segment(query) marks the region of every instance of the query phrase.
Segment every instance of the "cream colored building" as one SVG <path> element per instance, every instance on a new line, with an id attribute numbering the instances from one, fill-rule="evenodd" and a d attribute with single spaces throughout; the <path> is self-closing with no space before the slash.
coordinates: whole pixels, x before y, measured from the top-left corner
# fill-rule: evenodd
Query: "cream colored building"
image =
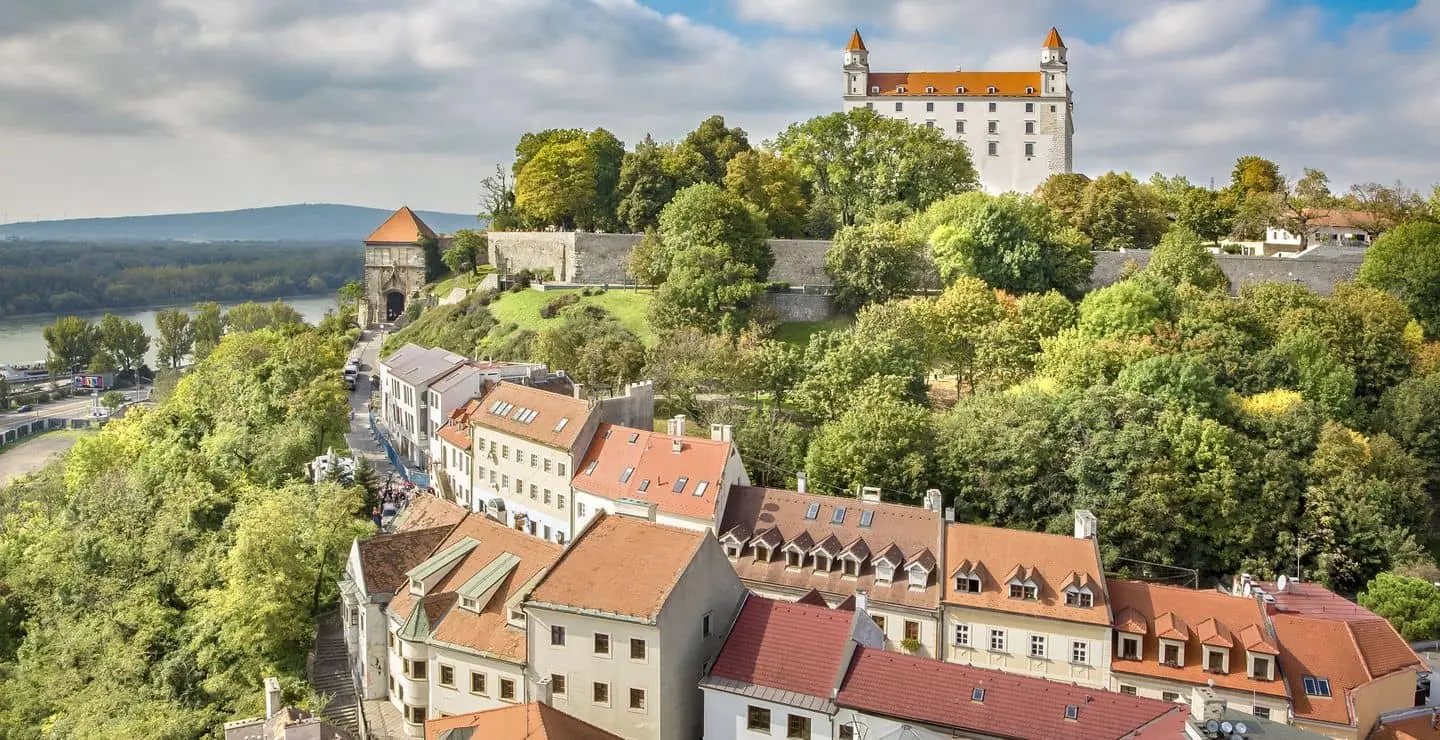
<path id="1" fill-rule="evenodd" d="M 610 732 L 635 740 L 701 737 L 704 706 L 698 682 L 708 664 L 716 657 L 746 593 L 713 536 L 708 532 L 674 528 L 620 515 L 599 515 L 589 525 L 523 604 L 528 623 L 528 650 L 532 677 L 541 683 L 556 708 Z"/>
<path id="2" fill-rule="evenodd" d="M 431 406 L 430 384 L 466 364 L 468 358 L 439 348 L 427 348 L 412 344 L 406 344 L 388 357 L 382 358 L 379 364 L 380 422 L 391 434 L 398 454 L 410 464 L 424 471 L 429 468 L 430 434 L 437 423 L 432 417 L 443 420 L 450 410 Z"/>
<path id="3" fill-rule="evenodd" d="M 949 524 L 945 534 L 946 574 L 943 597 L 945 657 L 948 661 L 1105 689 L 1110 672 L 1111 612 L 1095 535 L 1095 517 L 1087 511 L 1076 512 L 1076 529 L 1074 537 L 966 524 Z"/>

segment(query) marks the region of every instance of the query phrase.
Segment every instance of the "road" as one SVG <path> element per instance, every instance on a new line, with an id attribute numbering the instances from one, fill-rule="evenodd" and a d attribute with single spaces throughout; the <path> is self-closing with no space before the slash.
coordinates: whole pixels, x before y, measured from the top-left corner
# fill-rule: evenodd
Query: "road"
<path id="1" fill-rule="evenodd" d="M 4 486 L 13 478 L 40 470 L 56 456 L 66 452 L 85 432 L 67 430 L 50 432 L 20 443 L 0 448 L 0 487 Z"/>

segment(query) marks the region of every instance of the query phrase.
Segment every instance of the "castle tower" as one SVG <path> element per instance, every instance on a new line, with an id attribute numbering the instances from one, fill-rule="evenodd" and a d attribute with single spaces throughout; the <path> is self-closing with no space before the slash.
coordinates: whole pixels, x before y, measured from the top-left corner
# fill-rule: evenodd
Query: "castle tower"
<path id="1" fill-rule="evenodd" d="M 417 296 L 425 281 L 425 260 L 421 240 L 439 238 L 409 207 L 401 207 L 365 240 L 364 299 L 361 303 L 358 320 L 363 326 L 392 322 L 404 314 L 411 300 Z"/>
<path id="2" fill-rule="evenodd" d="M 1048 96 L 1053 95 L 1064 95 L 1068 88 L 1068 71 L 1067 50 L 1056 28 L 1052 27 L 1042 47 L 1041 62 L 1041 70 L 1045 74 L 1044 87 L 1044 94 Z"/>
<path id="3" fill-rule="evenodd" d="M 1073 172 L 1073 135 L 1074 131 L 1070 90 L 1068 83 L 1068 69 L 1067 48 L 1056 28 L 1052 26 L 1042 46 L 1041 61 L 1042 95 L 1051 100 L 1044 104 L 1050 106 L 1043 112 L 1042 129 L 1054 133 L 1053 144 L 1050 154 L 1050 166 L 1054 172 Z"/>
<path id="4" fill-rule="evenodd" d="M 868 53 L 857 27 L 853 33 L 844 53 L 844 66 L 846 81 L 846 96 L 862 96 L 868 94 L 868 78 L 869 74 Z"/>

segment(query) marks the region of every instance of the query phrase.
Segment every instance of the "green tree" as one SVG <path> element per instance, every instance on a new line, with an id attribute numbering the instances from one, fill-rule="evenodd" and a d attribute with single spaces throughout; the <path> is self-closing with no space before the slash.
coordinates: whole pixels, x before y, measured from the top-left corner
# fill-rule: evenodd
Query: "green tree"
<path id="1" fill-rule="evenodd" d="M 1291 185 L 1284 183 L 1276 197 L 1276 223 L 1292 234 L 1298 236 L 1302 250 L 1308 246 L 1314 222 L 1324 215 L 1324 210 L 1336 204 L 1328 186 L 1328 176 L 1321 170 L 1306 168 L 1301 178 Z"/>
<path id="2" fill-rule="evenodd" d="M 225 318 L 218 304 L 214 302 L 202 302 L 195 305 L 195 315 L 189 320 L 193 336 L 193 352 L 197 361 L 202 360 L 210 355 L 219 344 L 224 334 L 226 325 Z"/>
<path id="3" fill-rule="evenodd" d="M 797 237 L 803 233 L 808 204 L 803 191 L 803 180 L 790 161 L 765 151 L 747 149 L 734 156 L 727 164 L 723 183 L 727 191 L 735 195 L 764 216 L 769 234 L 783 238 Z"/>
<path id="4" fill-rule="evenodd" d="M 636 336 L 598 308 L 580 305 L 565 309 L 560 323 L 541 329 L 536 341 L 537 358 L 552 367 L 566 369 L 570 376 L 587 387 L 617 391 L 638 378 L 646 360 L 645 346 Z"/>
<path id="5" fill-rule="evenodd" d="M 925 376 L 928 370 L 925 348 L 904 330 L 893 328 L 885 330 L 855 331 L 824 333 L 813 336 L 805 352 L 804 365 L 806 371 L 790 396 L 792 405 L 801 413 L 813 420 L 834 420 L 857 402 L 856 395 L 862 391 L 888 394 L 905 402 L 919 404 L 926 400 Z M 883 308 L 884 304 L 862 311 L 861 320 L 866 312 Z"/>
<path id="6" fill-rule="evenodd" d="M 174 369 L 178 368 L 183 364 L 185 357 L 195 351 L 195 327 L 188 314 L 179 309 L 165 309 L 157 312 L 156 321 L 158 335 L 157 356 L 162 365 Z"/>
<path id="7" fill-rule="evenodd" d="M 584 140 L 577 139 L 563 143 L 549 143 L 544 145 L 517 171 L 515 183 L 516 208 L 526 218 L 537 224 L 569 230 L 575 229 L 580 216 L 593 210 L 596 199 L 595 185 L 598 163 L 594 153 Z"/>
<path id="8" fill-rule="evenodd" d="M 756 392 L 766 393 L 770 396 L 772 412 L 778 413 L 790 391 L 804 375 L 803 354 L 790 344 L 772 339 L 766 339 L 745 345 L 742 357 L 746 387 Z"/>
<path id="9" fill-rule="evenodd" d="M 724 116 L 712 115 L 684 137 L 682 145 L 700 154 L 704 160 L 704 178 L 700 181 L 719 184 L 725 180 L 727 173 L 727 164 L 738 155 L 751 150 L 746 133 L 738 127 L 726 128 Z"/>
<path id="10" fill-rule="evenodd" d="M 1428 222 L 1413 222 L 1400 225 L 1380 236 L 1366 252 L 1359 275 L 1359 282 L 1387 291 L 1401 300 L 1431 335 L 1440 335 L 1440 224 Z"/>
<path id="11" fill-rule="evenodd" d="M 1415 642 L 1440 638 L 1440 588 L 1422 579 L 1387 572 L 1378 574 L 1357 597 L 1360 604 L 1388 620 L 1407 641 Z"/>
<path id="12" fill-rule="evenodd" d="M 1232 232 L 1237 213 L 1237 203 L 1232 194 L 1198 187 L 1193 187 L 1183 193 L 1174 212 L 1176 226 L 1188 229 L 1207 242 L 1215 243 Z"/>
<path id="13" fill-rule="evenodd" d="M 515 193 L 511 176 L 501 165 L 497 164 L 493 175 L 481 179 L 481 211 L 477 217 L 484 222 L 489 230 L 506 231 L 515 230 L 522 227 L 522 219 L 515 206 Z"/>
<path id="14" fill-rule="evenodd" d="M 624 155 L 619 176 L 619 199 L 616 215 L 619 222 L 632 232 L 646 231 L 657 227 L 661 211 L 674 195 L 676 189 L 674 181 L 667 172 L 665 166 L 665 153 L 649 134 L 631 151 Z"/>
<path id="15" fill-rule="evenodd" d="M 1127 366 L 1118 375 L 1115 382 L 1116 387 L 1144 395 L 1166 405 L 1174 406 L 1188 413 L 1209 417 L 1217 416 L 1227 405 L 1227 392 L 1218 385 L 1209 368 L 1197 358 L 1178 354 L 1165 354 L 1144 359 Z"/>
<path id="16" fill-rule="evenodd" d="M 1143 272 L 1171 286 L 1192 285 L 1204 291 L 1227 290 L 1230 282 L 1218 265 L 1214 257 L 1204 245 L 1200 236 L 1186 227 L 1178 225 L 1165 234 L 1153 251 L 1152 257 Z"/>
<path id="17" fill-rule="evenodd" d="M 43 333 L 50 356 L 47 364 L 55 375 L 74 372 L 85 369 L 101 349 L 98 330 L 88 320 L 75 316 L 63 316 L 44 328 Z"/>
<path id="18" fill-rule="evenodd" d="M 124 394 L 117 391 L 108 391 L 100 397 L 100 404 L 106 408 L 112 411 L 118 408 L 126 402 L 126 398 Z"/>
<path id="19" fill-rule="evenodd" d="M 1087 294 L 1080 304 L 1078 325 L 1082 332 L 1091 336 L 1116 339 L 1129 339 L 1151 334 L 1158 324 L 1168 321 L 1170 317 L 1168 308 L 1153 286 L 1134 279 L 1111 285 Z"/>
<path id="20" fill-rule="evenodd" d="M 977 277 L 992 286 L 1013 294 L 1043 292 L 1053 289 L 1077 298 L 1088 283 L 1093 260 L 1087 244 L 1072 231 L 1063 227 L 1050 209 L 1031 198 L 1010 194 L 997 197 L 975 191 L 941 201 L 912 222 L 911 227 L 927 234 L 941 278 L 951 282 L 961 276 Z"/>
<path id="21" fill-rule="evenodd" d="M 704 248 L 720 248 L 727 261 L 754 267 L 755 279 L 764 280 L 775 260 L 767 244 L 763 220 L 739 198 L 712 184 L 700 184 L 682 189 L 661 213 L 659 234 L 660 242 L 647 257 L 647 263 L 640 272 L 654 282 L 659 283 L 668 280 L 675 257 L 688 251 Z"/>
<path id="22" fill-rule="evenodd" d="M 708 332 L 735 335 L 747 326 L 764 293 L 764 283 L 760 282 L 756 266 L 739 260 L 724 245 L 690 247 L 678 252 L 673 258 L 665 281 L 655 295 L 650 308 L 650 320 L 658 329 L 670 329 L 687 326 Z"/>
<path id="23" fill-rule="evenodd" d="M 1154 246 L 1167 227 L 1165 215 L 1158 197 L 1128 173 L 1108 172 L 1087 185 L 1082 198 L 1077 225 L 1092 241 L 1096 249 L 1114 250 L 1121 249 L 1146 249 Z"/>
<path id="24" fill-rule="evenodd" d="M 806 460 L 806 470 L 815 489 L 829 492 L 854 491 L 863 486 L 877 486 L 907 502 L 918 502 L 930 479 L 930 453 L 936 437 L 929 409 L 896 398 L 875 385 L 873 381 L 857 392 L 849 408 L 835 420 L 820 427 L 811 443 Z"/>
<path id="25" fill-rule="evenodd" d="M 1056 212 L 1065 224 L 1080 227 L 1079 217 L 1084 193 L 1092 179 L 1082 173 L 1057 173 L 1048 177 L 1033 193 L 1036 199 Z"/>
<path id="26" fill-rule="evenodd" d="M 1418 193 L 1398 181 L 1392 186 L 1385 186 L 1375 182 L 1353 184 L 1345 197 L 1347 207 L 1371 215 L 1379 228 L 1386 230 L 1411 221 L 1422 220 L 1428 217 L 1425 200 Z"/>
<path id="27" fill-rule="evenodd" d="M 267 328 L 303 324 L 303 317 L 292 307 L 280 300 L 268 304 L 249 302 L 240 304 L 227 311 L 224 316 L 224 326 L 238 332 L 258 331 Z M 197 336 L 197 349 L 199 341 Z"/>
<path id="28" fill-rule="evenodd" d="M 1231 187 L 1245 197 L 1258 193 L 1265 194 L 1279 193 L 1283 186 L 1283 181 L 1278 167 L 1274 162 L 1256 155 L 1246 155 L 1238 158 L 1232 170 Z"/>
<path id="29" fill-rule="evenodd" d="M 454 233 L 454 245 L 443 253 L 442 258 L 449 269 L 457 275 L 466 275 L 475 272 L 479 265 L 488 260 L 488 241 L 486 233 L 469 229 L 462 229 Z"/>
<path id="30" fill-rule="evenodd" d="M 337 307 L 342 314 L 354 316 L 358 308 L 358 304 L 364 299 L 364 283 L 359 280 L 349 280 L 336 291 Z"/>
<path id="31" fill-rule="evenodd" d="M 909 124 L 904 121 L 884 118 L 868 108 L 857 108 L 847 112 L 830 114 L 794 124 L 776 138 L 775 147 L 796 166 L 826 206 L 835 210 L 840 225 L 853 225 L 857 216 L 887 203 L 900 202 L 917 211 L 942 198 L 976 188 L 977 176 L 964 143 L 947 138 L 940 129 Z"/>
<path id="32" fill-rule="evenodd" d="M 885 221 L 877 221 L 858 226 L 843 227 L 825 257 L 825 269 L 834 286 L 836 307 L 852 315 L 867 304 L 883 302 L 906 295 L 918 287 L 925 262 L 924 244 L 901 224 Z"/>
<path id="33" fill-rule="evenodd" d="M 150 346 L 150 340 L 139 322 L 132 321 L 107 313 L 102 319 L 97 328 L 98 333 L 99 353 L 109 358 L 109 363 L 122 373 L 129 373 L 142 365 Z"/>

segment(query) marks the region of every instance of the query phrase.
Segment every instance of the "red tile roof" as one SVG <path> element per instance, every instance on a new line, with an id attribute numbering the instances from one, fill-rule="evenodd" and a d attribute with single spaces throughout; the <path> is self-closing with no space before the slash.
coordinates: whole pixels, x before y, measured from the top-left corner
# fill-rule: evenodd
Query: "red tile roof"
<path id="1" fill-rule="evenodd" d="M 1123 659 L 1117 646 L 1112 664 L 1113 673 L 1140 675 L 1199 685 L 1212 681 L 1218 687 L 1281 697 L 1287 694 L 1284 680 L 1269 681 L 1249 678 L 1247 650 L 1269 655 L 1278 654 L 1276 641 L 1269 631 L 1258 599 L 1233 596 L 1217 592 L 1112 579 L 1109 584 L 1112 607 L 1128 623 L 1142 620 L 1147 631 L 1141 641 L 1142 651 L 1140 660 Z M 1213 645 L 1221 635 L 1231 643 L 1228 673 L 1211 673 L 1204 670 L 1204 654 L 1198 625 L 1207 621 L 1213 624 L 1205 629 Z M 1183 666 L 1175 667 L 1161 664 L 1159 637 L 1184 641 Z"/>
<path id="2" fill-rule="evenodd" d="M 629 498 L 655 503 L 658 511 L 711 522 L 719 516 L 716 508 L 724 482 L 724 470 L 733 450 L 731 443 L 691 437 L 674 438 L 650 431 L 609 424 L 601 424 L 584 458 L 578 465 L 572 483 L 575 489 L 610 500 Z M 681 478 L 687 479 L 680 490 L 674 490 Z M 678 438 L 681 448 L 679 452 L 674 451 L 673 444 Z"/>
<path id="3" fill-rule="evenodd" d="M 438 526 L 453 526 L 466 517 L 467 510 L 457 504 L 435 496 L 425 495 L 416 495 L 402 513 L 396 530 L 402 532 Z"/>
<path id="4" fill-rule="evenodd" d="M 1098 551 L 1092 539 L 988 526 L 951 523 L 946 530 L 943 601 L 948 604 L 1102 625 L 1112 624 Z M 1039 585 L 1037 600 L 1010 599 L 1007 582 L 1020 571 L 1027 572 Z M 1093 601 L 1093 607 L 1068 606 L 1065 602 L 1065 589 L 1078 578 L 1088 579 Z M 980 576 L 982 590 L 978 593 L 956 592 L 954 578 L 962 571 Z"/>
<path id="5" fill-rule="evenodd" d="M 858 50 L 862 51 L 866 50 L 863 40 L 857 28 L 855 29 L 849 42 L 846 48 L 847 51 L 854 51 Z"/>
<path id="6" fill-rule="evenodd" d="M 1353 726 L 1355 722 L 1346 693 L 1375 679 L 1400 671 L 1421 669 L 1421 660 L 1387 622 L 1378 618 L 1366 621 L 1346 621 L 1276 613 L 1272 618 L 1281 646 L 1280 666 L 1290 687 L 1294 711 L 1297 717 Z M 1331 697 L 1314 697 L 1306 694 L 1304 684 L 1306 675 L 1327 679 L 1331 687 Z"/>
<path id="7" fill-rule="evenodd" d="M 1011 738 L 1085 738 L 1091 740 L 1125 737 L 1144 726 L 1182 710 L 1176 703 L 1135 697 L 1030 677 L 865 648 L 857 648 L 836 701 L 839 706 L 869 713 L 988 735 Z M 972 689 L 985 688 L 983 701 L 972 701 Z M 1078 708 L 1076 720 L 1065 719 L 1066 706 Z"/>
<path id="8" fill-rule="evenodd" d="M 529 386 L 503 381 L 493 385 L 482 397 L 480 410 L 472 416 L 472 424 L 483 429 L 491 429 L 539 443 L 553 448 L 570 450 L 594 409 L 586 401 Z M 534 416 L 524 415 L 529 421 L 522 421 L 518 418 L 527 408 Z"/>
<path id="9" fill-rule="evenodd" d="M 1274 599 L 1272 611 L 1329 619 L 1346 620 L 1353 619 L 1368 620 L 1381 619 L 1378 615 L 1354 602 L 1344 598 L 1317 583 L 1288 581 L 1285 591 L 1280 591 L 1274 582 L 1257 582 L 1252 585 Z"/>
<path id="10" fill-rule="evenodd" d="M 545 704 L 533 703 L 503 707 L 486 711 L 429 720 L 425 724 L 425 740 L 439 740 L 448 729 L 474 728 L 472 738 L 488 740 L 621 740 L 620 736 L 612 734 Z"/>
<path id="11" fill-rule="evenodd" d="M 446 525 L 374 536 L 357 542 L 366 592 L 370 594 L 392 593 L 406 582 L 405 573 L 428 558 L 451 530 L 451 525 Z"/>
<path id="12" fill-rule="evenodd" d="M 368 237 L 364 241 L 368 244 L 414 244 L 422 237 L 436 238 L 436 233 L 427 225 L 408 207 L 401 207 Z"/>
<path id="13" fill-rule="evenodd" d="M 882 554 L 894 544 L 907 561 L 925 551 L 939 552 L 942 514 L 907 505 L 865 502 L 855 498 L 835 497 L 760 487 L 732 486 L 718 533 L 722 543 L 735 539 L 747 543 L 740 557 L 731 560 L 741 579 L 792 589 L 800 595 L 812 589 L 836 596 L 853 595 L 857 589 L 865 589 L 873 602 L 931 609 L 939 607 L 941 573 L 933 570 L 924 589 L 911 589 L 905 572 L 898 569 L 891 583 L 877 583 L 869 553 Z M 790 569 L 780 549 L 792 543 L 811 543 L 811 547 L 835 554 L 851 552 L 865 560 L 858 578 L 844 576 L 838 559 L 829 572 L 816 572 L 813 556 L 807 559 L 805 568 Z M 757 560 L 751 543 L 757 538 L 769 543 L 776 550 L 771 562 Z M 845 514 L 838 524 L 833 519 L 842 508 Z M 807 520 L 806 516 L 811 506 L 815 506 L 815 516 Z M 866 512 L 870 512 L 867 526 L 863 526 Z"/>
<path id="14" fill-rule="evenodd" d="M 1380 724 L 1371 736 L 1369 740 L 1440 740 L 1440 714 L 1426 713 L 1418 716 L 1386 721 Z"/>
<path id="15" fill-rule="evenodd" d="M 1041 72 L 877 72 L 868 75 L 868 85 L 873 88 L 878 87 L 880 96 L 901 96 L 938 97 L 973 96 L 1039 97 L 1042 78 Z M 991 87 L 995 87 L 995 92 L 988 92 Z"/>
<path id="16" fill-rule="evenodd" d="M 846 647 L 850 640 L 854 611 L 833 610 L 822 606 L 785 602 L 754 596 L 746 600 L 712 669 L 713 675 L 768 688 L 790 691 L 828 700 L 846 654 Z"/>
<path id="17" fill-rule="evenodd" d="M 1049 32 L 1041 48 L 1064 48 L 1064 44 L 1058 31 L 1055 27 L 1052 27 Z"/>

